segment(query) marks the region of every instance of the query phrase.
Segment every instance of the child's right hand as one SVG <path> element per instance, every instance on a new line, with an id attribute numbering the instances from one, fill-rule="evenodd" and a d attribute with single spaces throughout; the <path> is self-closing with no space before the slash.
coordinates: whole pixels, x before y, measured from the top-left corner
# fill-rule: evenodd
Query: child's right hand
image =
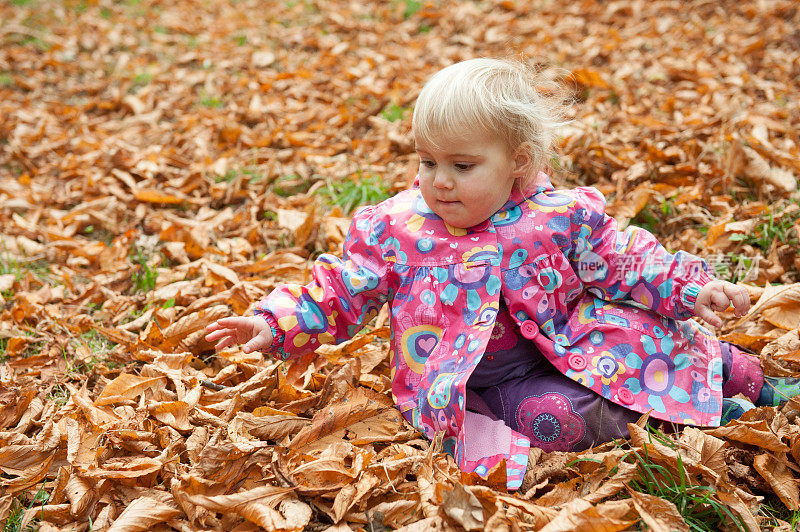
<path id="1" fill-rule="evenodd" d="M 713 280 L 702 287 L 697 296 L 694 308 L 696 316 L 701 318 L 713 326 L 720 327 L 723 323 L 721 319 L 715 312 L 727 310 L 731 304 L 734 309 L 734 314 L 738 317 L 745 316 L 749 310 L 750 306 L 749 292 L 744 287 L 735 285 L 727 281 Z"/>
<path id="2" fill-rule="evenodd" d="M 242 350 L 247 353 L 267 348 L 271 346 L 273 338 L 269 325 L 262 316 L 246 316 L 244 317 L 229 317 L 220 319 L 206 327 L 206 334 L 205 339 L 209 342 L 217 342 L 214 349 L 218 351 L 233 344 L 244 344 Z"/>

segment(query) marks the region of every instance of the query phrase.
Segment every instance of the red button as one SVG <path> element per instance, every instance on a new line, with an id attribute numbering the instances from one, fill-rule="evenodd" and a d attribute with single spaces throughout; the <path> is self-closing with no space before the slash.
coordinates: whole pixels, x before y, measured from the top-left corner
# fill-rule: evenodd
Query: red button
<path id="1" fill-rule="evenodd" d="M 520 325 L 522 335 L 528 339 L 534 339 L 539 333 L 539 328 L 535 322 L 531 320 L 526 320 Z"/>
<path id="2" fill-rule="evenodd" d="M 634 403 L 634 397 L 632 393 L 629 389 L 625 388 L 620 388 L 617 393 L 618 397 L 621 402 L 625 404 L 630 405 Z"/>
<path id="3" fill-rule="evenodd" d="M 494 360 L 494 356 L 493 355 L 489 355 L 485 358 L 489 361 L 490 361 Z"/>
<path id="4" fill-rule="evenodd" d="M 568 366 L 572 369 L 576 371 L 581 371 L 585 369 L 587 365 L 586 357 L 578 353 L 574 353 L 569 356 L 567 360 Z"/>

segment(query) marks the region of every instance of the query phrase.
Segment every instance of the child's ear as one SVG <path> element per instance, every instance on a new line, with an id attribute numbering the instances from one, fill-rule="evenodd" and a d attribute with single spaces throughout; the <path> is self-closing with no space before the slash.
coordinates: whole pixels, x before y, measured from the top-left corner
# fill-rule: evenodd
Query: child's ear
<path id="1" fill-rule="evenodd" d="M 511 173 L 517 178 L 523 178 L 528 175 L 532 169 L 533 159 L 530 143 L 526 142 L 522 144 L 514 151 L 513 156 L 514 166 Z"/>

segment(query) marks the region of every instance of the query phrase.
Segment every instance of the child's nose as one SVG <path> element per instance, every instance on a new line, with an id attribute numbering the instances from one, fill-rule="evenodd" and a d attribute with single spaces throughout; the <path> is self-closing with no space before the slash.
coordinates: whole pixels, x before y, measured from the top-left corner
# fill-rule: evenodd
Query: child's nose
<path id="1" fill-rule="evenodd" d="M 435 188 L 449 189 L 452 188 L 452 181 L 445 170 L 438 169 L 435 175 L 434 179 L 433 184 Z"/>

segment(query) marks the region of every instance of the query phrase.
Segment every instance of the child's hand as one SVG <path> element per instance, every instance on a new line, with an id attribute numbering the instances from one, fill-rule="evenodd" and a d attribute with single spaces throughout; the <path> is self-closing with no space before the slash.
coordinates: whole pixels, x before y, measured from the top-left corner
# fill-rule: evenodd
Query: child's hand
<path id="1" fill-rule="evenodd" d="M 217 351 L 234 344 L 245 344 L 242 349 L 246 354 L 269 347 L 272 343 L 273 337 L 269 326 L 262 316 L 248 316 L 246 317 L 234 317 L 222 318 L 207 326 L 205 339 L 210 342 L 220 341 L 214 346 Z"/>
<path id="2" fill-rule="evenodd" d="M 725 281 L 713 280 L 702 287 L 697 296 L 695 304 L 695 315 L 713 326 L 718 327 L 722 325 L 722 319 L 713 312 L 728 310 L 729 305 L 733 306 L 736 317 L 744 316 L 750 308 L 750 300 L 748 291 L 744 288 Z"/>

